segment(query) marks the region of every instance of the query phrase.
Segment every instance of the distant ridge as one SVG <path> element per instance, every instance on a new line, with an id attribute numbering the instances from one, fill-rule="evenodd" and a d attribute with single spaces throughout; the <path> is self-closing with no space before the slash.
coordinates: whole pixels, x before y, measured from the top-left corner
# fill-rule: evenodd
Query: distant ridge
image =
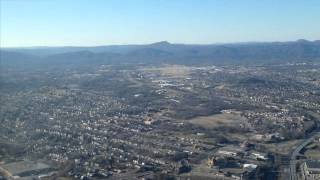
<path id="1" fill-rule="evenodd" d="M 172 44 L 167 41 L 159 41 L 161 42 L 156 42 L 149 45 L 154 46 L 163 46 L 170 45 Z"/>
<path id="2" fill-rule="evenodd" d="M 154 43 L 145 45 L 116 45 L 108 46 L 86 47 L 68 47 L 14 48 L 1 48 L 1 60 L 8 62 L 30 61 L 30 59 L 40 59 L 47 62 L 56 63 L 72 62 L 72 64 L 83 63 L 145 63 L 167 63 L 190 64 L 228 64 L 251 63 L 261 64 L 272 63 L 279 63 L 309 61 L 320 62 L 320 40 L 310 41 L 303 39 L 287 42 L 258 42 L 215 44 L 204 45 L 180 44 L 174 44 L 164 41 Z"/>
<path id="3" fill-rule="evenodd" d="M 203 44 L 199 43 L 172 43 L 168 41 L 160 41 L 152 43 L 146 44 L 113 44 L 107 45 L 87 46 L 75 46 L 71 45 L 63 46 L 44 46 L 46 45 L 40 46 L 32 46 L 12 47 L 0 47 L 0 49 L 14 50 L 29 49 L 46 49 L 50 48 L 54 49 L 58 48 L 62 49 L 63 48 L 86 48 L 88 49 L 93 48 L 112 47 L 137 46 L 162 45 L 200 45 L 204 46 L 211 45 L 227 45 L 248 44 L 252 44 L 271 43 L 284 43 L 301 42 L 305 42 L 316 43 L 320 42 L 320 40 L 314 40 L 300 39 L 296 39 L 298 40 L 290 41 L 253 41 L 233 42 L 227 42 L 207 43 Z"/>

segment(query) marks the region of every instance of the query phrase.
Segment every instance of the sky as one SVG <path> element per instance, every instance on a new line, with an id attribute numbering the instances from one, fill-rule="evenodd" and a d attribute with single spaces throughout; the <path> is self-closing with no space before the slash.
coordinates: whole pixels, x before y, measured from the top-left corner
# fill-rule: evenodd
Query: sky
<path id="1" fill-rule="evenodd" d="M 161 41 L 168 41 L 172 43 L 205 44 L 262 41 L 293 41 L 299 39 L 315 40 L 320 38 L 320 0 L 0 0 L 0 47 L 50 46 L 91 46 L 121 44 L 146 44 Z"/>

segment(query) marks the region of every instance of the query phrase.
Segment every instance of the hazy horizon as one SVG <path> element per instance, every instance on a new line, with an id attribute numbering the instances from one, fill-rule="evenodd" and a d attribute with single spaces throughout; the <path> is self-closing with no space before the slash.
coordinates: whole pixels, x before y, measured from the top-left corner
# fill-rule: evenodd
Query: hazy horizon
<path id="1" fill-rule="evenodd" d="M 251 41 L 231 42 L 223 42 L 203 43 L 181 43 L 177 42 L 161 41 L 146 43 L 125 44 L 111 44 L 91 45 L 92 46 L 84 45 L 56 45 L 50 46 L 46 45 L 26 46 L 0 46 L 0 48 L 7 49 L 23 48 L 27 49 L 38 48 L 58 48 L 71 47 L 78 48 L 76 47 L 83 48 L 97 47 L 110 46 L 133 46 L 138 45 L 136 46 L 142 45 L 140 46 L 146 45 L 150 45 L 158 43 L 166 42 L 173 45 L 215 45 L 234 44 L 241 44 L 268 43 L 276 43 L 295 42 L 301 40 L 310 41 L 308 42 L 320 41 L 320 39 L 312 39 L 314 40 L 299 38 L 301 39 L 296 39 L 285 41 Z"/>

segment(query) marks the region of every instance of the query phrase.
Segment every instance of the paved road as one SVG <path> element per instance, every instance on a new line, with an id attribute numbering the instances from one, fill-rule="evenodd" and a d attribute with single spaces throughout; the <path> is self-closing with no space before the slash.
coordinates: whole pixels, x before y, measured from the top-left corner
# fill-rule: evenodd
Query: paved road
<path id="1" fill-rule="evenodd" d="M 1 167 L 0 168 L 0 174 L 2 174 L 5 178 L 10 179 L 8 180 L 14 179 L 11 173 L 9 172 L 5 169 Z"/>
<path id="2" fill-rule="evenodd" d="M 296 167 L 297 160 L 296 159 L 301 150 L 307 145 L 313 141 L 316 136 L 320 135 L 320 132 L 316 131 L 318 132 L 311 133 L 309 138 L 304 141 L 292 152 L 289 165 L 290 176 L 290 180 L 297 180 L 297 176 Z"/>

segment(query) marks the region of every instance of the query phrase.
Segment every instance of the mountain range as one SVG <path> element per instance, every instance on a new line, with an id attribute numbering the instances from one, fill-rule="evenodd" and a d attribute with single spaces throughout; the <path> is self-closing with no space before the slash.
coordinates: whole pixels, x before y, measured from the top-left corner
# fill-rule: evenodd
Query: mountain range
<path id="1" fill-rule="evenodd" d="M 287 42 L 261 42 L 239 43 L 202 45 L 196 44 L 172 44 L 166 41 L 143 45 L 118 45 L 87 47 L 40 47 L 18 48 L 0 48 L 1 65 L 25 65 L 44 64 L 48 65 L 53 64 L 70 64 L 77 65 L 90 63 L 91 64 L 126 63 L 159 64 L 157 63 L 188 64 L 244 64 L 259 64 L 280 63 L 309 61 L 316 62 L 320 62 L 320 40 L 312 41 L 302 40 Z"/>

